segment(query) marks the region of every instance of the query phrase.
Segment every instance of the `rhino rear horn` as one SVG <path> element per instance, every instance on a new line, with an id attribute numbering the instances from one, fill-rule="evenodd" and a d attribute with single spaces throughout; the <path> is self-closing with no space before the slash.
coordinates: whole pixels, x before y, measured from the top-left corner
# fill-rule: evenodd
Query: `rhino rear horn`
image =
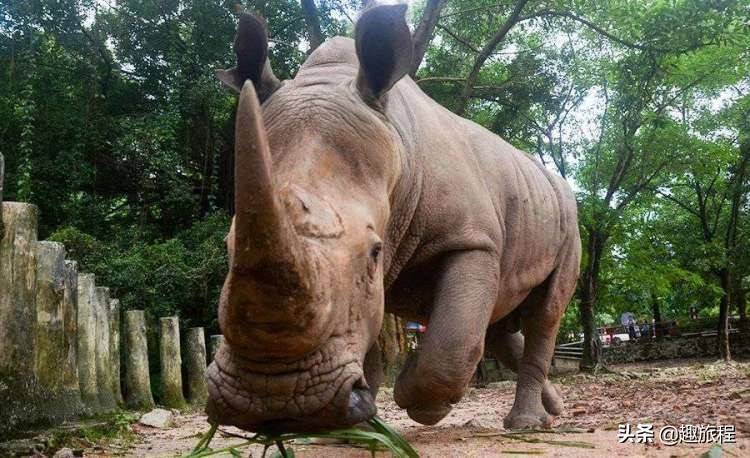
<path id="1" fill-rule="evenodd" d="M 392 86 L 409 72 L 413 58 L 413 44 L 410 31 L 405 19 L 406 5 L 378 5 L 364 11 L 357 22 L 355 29 L 356 52 L 359 59 L 359 69 L 356 82 L 358 90 L 365 101 L 369 102 L 381 98 Z"/>
<path id="2" fill-rule="evenodd" d="M 271 68 L 268 58 L 268 39 L 265 21 L 259 17 L 249 13 L 244 13 L 240 15 L 237 31 L 234 42 L 234 49 L 238 65 L 232 69 L 216 71 L 216 76 L 221 82 L 239 94 L 246 79 L 252 81 L 258 96 L 261 101 L 265 100 L 282 85 Z"/>

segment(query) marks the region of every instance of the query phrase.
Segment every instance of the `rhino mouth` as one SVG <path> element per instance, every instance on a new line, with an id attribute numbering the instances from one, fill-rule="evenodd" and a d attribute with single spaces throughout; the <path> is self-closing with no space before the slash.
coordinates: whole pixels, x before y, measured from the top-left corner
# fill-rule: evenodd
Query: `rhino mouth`
<path id="1" fill-rule="evenodd" d="M 352 355 L 342 355 L 330 352 L 337 342 L 330 342 L 301 361 L 288 364 L 265 364 L 245 359 L 225 344 L 221 347 L 208 371 L 209 402 L 206 409 L 210 421 L 220 424 L 234 426 L 244 430 L 271 434 L 319 431 L 352 426 L 367 420 L 376 414 L 374 399 L 363 375 L 362 364 Z"/>

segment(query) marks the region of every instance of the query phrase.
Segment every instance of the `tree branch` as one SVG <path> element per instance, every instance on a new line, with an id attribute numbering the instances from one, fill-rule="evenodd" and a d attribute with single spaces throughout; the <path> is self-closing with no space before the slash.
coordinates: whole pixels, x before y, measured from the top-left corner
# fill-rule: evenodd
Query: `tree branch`
<path id="1" fill-rule="evenodd" d="M 321 29 L 320 23 L 318 15 L 318 10 L 313 0 L 301 0 L 301 6 L 303 11 L 303 15 L 306 25 L 310 47 L 307 54 L 313 53 L 312 52 L 325 41 L 325 37 Z"/>
<path id="2" fill-rule="evenodd" d="M 441 11 L 448 0 L 427 0 L 421 19 L 413 35 L 413 39 L 414 49 L 412 67 L 410 72 L 410 76 L 414 77 L 424 57 L 427 47 L 433 36 Z"/>
<path id="3" fill-rule="evenodd" d="M 503 41 L 506 36 L 513 26 L 517 23 L 523 9 L 529 0 L 518 0 L 510 14 L 503 25 L 486 45 L 481 50 L 475 60 L 472 69 L 468 75 L 455 112 L 459 115 L 463 115 L 473 88 L 476 84 L 481 68 L 494 51 L 498 44 Z"/>
<path id="4" fill-rule="evenodd" d="M 467 40 L 459 36 L 455 33 L 443 25 L 438 23 L 436 27 L 444 31 L 455 40 L 461 44 L 465 46 L 475 53 L 479 53 L 480 51 L 478 48 Z"/>

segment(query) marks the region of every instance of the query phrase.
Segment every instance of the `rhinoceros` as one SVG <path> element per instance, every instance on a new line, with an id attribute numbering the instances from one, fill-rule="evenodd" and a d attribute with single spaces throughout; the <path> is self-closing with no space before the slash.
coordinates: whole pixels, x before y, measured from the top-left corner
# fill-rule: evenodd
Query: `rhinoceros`
<path id="1" fill-rule="evenodd" d="M 239 94 L 235 130 L 235 214 L 227 239 L 230 266 L 219 301 L 219 322 L 225 339 L 208 371 L 209 387 L 208 417 L 215 423 L 264 432 L 314 431 L 349 426 L 365 421 L 377 413 L 374 401 L 382 375 L 377 339 L 385 311 L 428 326 L 417 352 L 410 355 L 395 383 L 394 400 L 416 422 L 435 425 L 463 395 L 485 350 L 519 373 L 514 405 L 504 421 L 507 429 L 548 425 L 563 407 L 562 398 L 547 378 L 561 317 L 574 292 L 579 270 L 580 246 L 575 199 L 567 183 L 537 161 L 484 128 L 454 114 L 428 97 L 407 74 L 412 61 L 412 43 L 403 5 L 379 5 L 363 11 L 355 27 L 355 38 L 333 37 L 310 54 L 293 79 L 279 82 L 268 61 L 268 39 L 264 20 L 247 12 L 241 15 L 234 44 L 236 68 L 216 72 L 219 80 Z"/>

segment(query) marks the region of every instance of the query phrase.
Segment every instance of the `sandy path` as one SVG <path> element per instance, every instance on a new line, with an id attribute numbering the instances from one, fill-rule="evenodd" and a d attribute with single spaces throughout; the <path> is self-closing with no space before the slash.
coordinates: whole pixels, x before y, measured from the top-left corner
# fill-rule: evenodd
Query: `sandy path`
<path id="1" fill-rule="evenodd" d="M 707 444 L 667 446 L 659 443 L 658 436 L 654 444 L 618 444 L 618 424 L 623 423 L 653 423 L 657 432 L 662 425 L 699 424 L 729 424 L 737 427 L 737 444 L 722 446 L 726 456 L 750 456 L 750 362 L 728 366 L 702 362 L 679 362 L 620 366 L 615 369 L 623 375 L 601 375 L 597 377 L 580 374 L 557 380 L 566 400 L 566 412 L 554 421 L 557 432 L 525 434 L 526 441 L 507 437 L 502 427 L 502 418 L 510 409 L 513 398 L 514 382 L 502 382 L 489 387 L 471 389 L 446 419 L 436 426 L 422 426 L 412 421 L 393 403 L 390 390 L 383 391 L 378 397 L 379 416 L 404 434 L 423 457 L 486 457 L 512 455 L 516 453 L 571 457 L 632 456 L 698 456 L 712 447 Z M 179 415 L 175 429 L 159 430 L 133 425 L 140 440 L 127 452 L 128 456 L 158 457 L 177 456 L 188 452 L 197 441 L 197 434 L 206 430 L 205 417 L 198 415 Z M 293 446 L 298 457 L 368 457 L 370 452 L 339 446 L 299 444 Z M 212 444 L 214 448 L 224 447 L 243 440 L 219 434 Z M 261 447 L 242 450 L 243 456 L 261 457 Z M 584 448 L 582 444 L 559 444 L 561 440 L 587 444 L 594 448 Z M 227 427 L 228 432 L 242 433 Z M 543 442 L 532 443 L 529 439 Z"/>

